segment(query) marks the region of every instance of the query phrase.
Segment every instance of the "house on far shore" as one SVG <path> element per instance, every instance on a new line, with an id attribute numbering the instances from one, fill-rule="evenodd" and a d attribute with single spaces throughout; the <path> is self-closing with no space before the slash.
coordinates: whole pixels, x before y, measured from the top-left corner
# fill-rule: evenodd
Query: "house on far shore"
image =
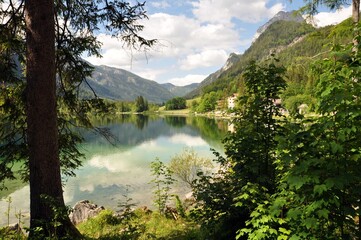
<path id="1" fill-rule="evenodd" d="M 236 105 L 237 97 L 238 99 L 239 94 L 235 93 L 233 94 L 227 98 L 227 103 L 228 109 L 234 109 Z"/>

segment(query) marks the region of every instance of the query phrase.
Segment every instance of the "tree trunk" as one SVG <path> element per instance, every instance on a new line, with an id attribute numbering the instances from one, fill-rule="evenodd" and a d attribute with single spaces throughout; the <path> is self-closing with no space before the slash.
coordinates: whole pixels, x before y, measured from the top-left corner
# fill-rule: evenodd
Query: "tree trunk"
<path id="1" fill-rule="evenodd" d="M 354 23 L 358 23 L 359 22 L 360 14 L 360 0 L 353 0 L 352 3 L 352 18 Z"/>
<path id="2" fill-rule="evenodd" d="M 56 105 L 56 84 L 55 61 L 55 34 L 54 11 L 54 0 L 25 0 L 26 41 L 27 53 L 26 59 L 27 103 L 27 130 L 29 153 L 30 185 L 30 228 L 34 229 L 39 226 L 43 229 L 42 234 L 49 236 L 55 233 L 63 235 L 68 230 L 78 233 L 66 215 L 61 221 L 62 226 L 56 229 L 50 222 L 55 218 L 51 207 L 65 208 L 62 188 L 58 144 L 57 116 Z M 44 201 L 43 196 L 49 197 L 53 202 Z M 29 238 L 35 238 L 35 233 L 31 230 Z"/>

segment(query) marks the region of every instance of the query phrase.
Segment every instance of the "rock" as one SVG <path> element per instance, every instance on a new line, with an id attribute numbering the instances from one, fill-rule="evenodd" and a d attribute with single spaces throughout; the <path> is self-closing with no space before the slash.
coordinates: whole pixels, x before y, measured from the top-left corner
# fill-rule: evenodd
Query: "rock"
<path id="1" fill-rule="evenodd" d="M 185 210 L 188 210 L 194 207 L 196 203 L 196 199 L 193 194 L 193 192 L 190 192 L 185 195 L 185 198 L 183 202 L 183 206 Z"/>
<path id="2" fill-rule="evenodd" d="M 140 208 L 144 213 L 148 215 L 152 213 L 152 209 L 151 211 L 147 206 L 144 206 Z"/>
<path id="3" fill-rule="evenodd" d="M 179 214 L 176 208 L 170 207 L 171 206 L 166 206 L 165 212 L 166 216 L 170 216 L 171 217 L 175 220 L 178 220 L 179 216 Z"/>
<path id="4" fill-rule="evenodd" d="M 193 192 L 189 192 L 185 194 L 185 199 L 189 199 L 194 200 L 195 199 L 193 195 Z"/>
<path id="5" fill-rule="evenodd" d="M 18 223 L 16 223 L 8 226 L 8 230 L 13 231 L 17 231 L 21 230 L 21 229 Z"/>
<path id="6" fill-rule="evenodd" d="M 72 211 L 69 217 L 70 217 L 71 222 L 75 225 L 76 225 L 90 218 L 97 216 L 101 211 L 105 209 L 103 206 L 98 206 L 95 204 L 91 203 L 87 200 L 84 200 L 77 202 L 74 206 Z"/>

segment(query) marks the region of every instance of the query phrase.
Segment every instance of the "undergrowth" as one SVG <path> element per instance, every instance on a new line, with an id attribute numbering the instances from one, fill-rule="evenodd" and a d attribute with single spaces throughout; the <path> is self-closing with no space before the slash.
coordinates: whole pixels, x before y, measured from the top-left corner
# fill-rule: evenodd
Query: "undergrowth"
<path id="1" fill-rule="evenodd" d="M 87 240 L 96 239 L 117 239 L 121 240 L 125 239 L 140 240 L 157 239 L 182 240 L 203 239 L 202 234 L 197 224 L 185 218 L 179 218 L 176 220 L 159 213 L 160 212 L 152 212 L 148 210 L 141 209 L 137 209 L 132 213 L 134 213 L 131 218 L 122 218 L 118 216 L 113 212 L 109 210 L 104 210 L 97 216 L 86 221 L 87 222 L 82 223 L 77 226 L 79 230 Z"/>

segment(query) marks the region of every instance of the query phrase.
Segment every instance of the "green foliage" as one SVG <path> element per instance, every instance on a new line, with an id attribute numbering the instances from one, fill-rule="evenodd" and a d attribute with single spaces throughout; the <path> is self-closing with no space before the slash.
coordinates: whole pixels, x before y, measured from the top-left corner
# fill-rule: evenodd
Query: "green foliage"
<path id="1" fill-rule="evenodd" d="M 252 45 L 230 68 L 220 74 L 214 81 L 207 85 L 202 87 L 201 91 L 203 95 L 212 92 L 223 91 L 222 98 L 236 92 L 243 94 L 244 88 L 242 75 L 248 62 L 253 59 L 259 62 L 263 62 L 271 53 L 275 53 L 281 64 L 286 67 L 287 71 L 285 75 L 288 87 L 284 94 L 282 94 L 282 100 L 298 95 L 305 95 L 310 96 L 308 99 L 314 101 L 315 97 L 316 80 L 318 76 L 312 73 L 310 65 L 316 59 L 320 59 L 329 55 L 331 44 L 345 44 L 351 42 L 353 37 L 352 32 L 354 26 L 351 19 L 348 19 L 343 22 L 335 26 L 329 26 L 315 29 L 310 25 L 303 23 L 280 21 L 273 23 Z M 310 107 L 313 111 L 313 107 L 309 104 Z"/>
<path id="2" fill-rule="evenodd" d="M 230 239 L 236 237 L 236 231 L 245 226 L 245 222 L 251 218 L 250 214 L 257 207 L 257 203 L 264 201 L 275 191 L 275 170 L 273 165 L 277 145 L 276 136 L 281 133 L 281 127 L 279 122 L 280 110 L 272 101 L 278 98 L 279 94 L 286 86 L 283 76 L 285 69 L 277 65 L 277 60 L 273 59 L 262 65 L 251 62 L 247 67 L 244 74 L 244 80 L 246 88 L 245 94 L 240 100 L 241 108 L 235 111 L 240 116 L 234 120 L 236 131 L 225 138 L 224 142 L 227 159 L 217 154 L 217 160 L 221 167 L 219 171 L 210 176 L 199 174 L 200 179 L 195 182 L 194 193 L 199 205 L 193 212 L 193 216 L 199 221 L 208 233 L 210 238 L 217 239 Z"/>
<path id="3" fill-rule="evenodd" d="M 115 108 L 116 108 L 118 112 L 124 113 L 127 112 L 131 112 L 133 106 L 132 103 L 128 102 L 115 102 Z"/>
<path id="4" fill-rule="evenodd" d="M 0 228 L 0 239 L 5 240 L 25 240 L 27 239 L 26 235 L 22 233 L 20 229 L 16 230 L 12 230 L 7 227 L 4 227 Z"/>
<path id="5" fill-rule="evenodd" d="M 149 108 L 148 101 L 141 96 L 138 96 L 135 101 L 135 112 L 143 112 L 148 110 Z"/>
<path id="6" fill-rule="evenodd" d="M 287 67 L 289 65 L 293 62 L 295 57 L 304 56 L 312 56 L 318 53 L 322 49 L 318 45 L 318 41 L 322 39 L 323 43 L 329 41 L 326 37 L 317 39 L 310 40 L 305 47 L 303 44 L 304 40 L 293 44 L 293 41 L 302 37 L 308 36 L 308 34 L 319 30 L 315 30 L 310 24 L 288 21 L 277 21 L 268 27 L 268 28 L 245 52 L 235 64 L 233 64 L 231 68 L 224 72 L 212 83 L 202 89 L 203 94 L 212 92 L 221 91 L 228 95 L 235 92 L 230 87 L 237 86 L 239 90 L 242 86 L 242 78 L 241 76 L 246 67 L 251 60 L 255 60 L 259 62 L 266 60 L 269 57 L 270 53 L 276 53 L 278 58 L 281 60 L 283 65 Z M 316 45 L 318 46 L 310 54 L 308 49 L 309 49 Z M 284 52 L 287 52 L 287 60 L 286 60 Z M 300 48 L 300 50 L 295 51 L 295 47 Z"/>
<path id="7" fill-rule="evenodd" d="M 250 239 L 275 239 L 276 235 L 279 239 L 356 239 L 360 237 L 360 224 L 357 220 L 360 216 L 360 185 L 361 179 L 359 171 L 361 167 L 360 156 L 361 151 L 360 132 L 361 104 L 359 100 L 361 72 L 359 68 L 361 60 L 359 45 L 350 44 L 346 48 L 338 45 L 333 47 L 331 57 L 315 63 L 315 69 L 319 76 L 316 94 L 318 101 L 316 112 L 320 116 L 312 118 L 299 118 L 291 119 L 284 126 L 286 137 L 279 137 L 278 159 L 274 161 L 277 171 L 277 191 L 266 201 L 260 202 L 252 213 L 246 227 L 239 232 L 239 236 L 246 236 Z M 357 34 L 356 38 L 358 42 L 360 38 Z"/>
<path id="8" fill-rule="evenodd" d="M 190 148 L 185 148 L 182 153 L 174 156 L 171 160 L 169 164 L 169 168 L 172 173 L 189 187 L 192 188 L 194 180 L 197 178 L 197 173 L 200 171 L 206 172 L 213 168 L 213 165 L 210 159 L 208 159 L 198 156 L 194 149 Z"/>
<path id="9" fill-rule="evenodd" d="M 84 222 L 78 226 L 80 232 L 84 235 L 85 239 L 102 239 L 107 240 L 111 239 L 124 240 L 138 240 L 161 239 L 195 239 L 204 240 L 203 236 L 196 223 L 187 221 L 181 218 L 177 220 L 171 219 L 157 212 L 151 212 L 140 209 L 136 209 L 133 213 L 133 217 L 128 221 L 133 226 L 138 226 L 137 232 L 131 232 L 118 218 L 114 216 L 114 213 L 108 210 L 102 211 L 99 215 Z"/>
<path id="10" fill-rule="evenodd" d="M 175 181 L 172 176 L 172 172 L 164 163 L 159 160 L 159 158 L 156 158 L 155 161 L 152 161 L 150 166 L 151 168 L 151 173 L 154 177 L 154 178 L 150 183 L 154 184 L 153 189 L 154 187 L 154 202 L 158 209 L 158 210 L 161 214 L 165 214 L 166 206 L 169 199 L 170 198 L 170 194 L 171 186 Z"/>
<path id="11" fill-rule="evenodd" d="M 41 204 L 47 205 L 50 209 L 51 213 L 51 219 L 49 220 L 35 219 L 37 227 L 33 228 L 25 228 L 26 231 L 31 235 L 31 239 L 48 239 L 46 240 L 61 239 L 67 240 L 74 239 L 81 239 L 82 237 L 78 235 L 74 235 L 72 229 L 75 228 L 68 220 L 71 209 L 66 206 L 62 205 L 58 200 L 52 197 L 45 195 L 41 195 Z"/>
<path id="12" fill-rule="evenodd" d="M 120 210 L 119 211 L 123 213 L 124 217 L 126 218 L 129 216 L 127 215 L 132 215 L 132 207 L 134 207 L 137 205 L 133 203 L 132 202 L 133 199 L 128 196 L 129 192 L 130 185 L 127 185 L 125 194 L 123 194 L 124 200 L 123 202 L 119 202 L 118 205 L 119 208 L 120 206 Z"/>
<path id="13" fill-rule="evenodd" d="M 105 236 L 110 238 L 111 239 L 118 235 L 115 229 L 117 229 L 117 225 L 121 223 L 119 219 L 115 217 L 113 212 L 109 210 L 104 210 L 100 212 L 98 216 L 89 219 L 83 223 L 79 224 L 80 225 L 76 227 L 80 230 L 79 231 L 83 233 L 85 237 L 89 237 L 91 236 L 95 238 L 96 237 Z"/>
<path id="14" fill-rule="evenodd" d="M 211 92 L 203 95 L 199 104 L 197 108 L 197 112 L 203 113 L 205 112 L 209 112 L 215 110 L 217 99 L 218 101 L 218 97 L 216 93 L 217 92 Z"/>
<path id="15" fill-rule="evenodd" d="M 157 212 L 155 212 L 150 215 L 149 214 L 147 218 L 146 229 L 146 233 L 138 239 L 144 240 L 153 239 L 188 239 L 201 240 L 205 239 L 202 233 L 199 229 L 198 223 L 191 222 L 183 219 L 176 220 L 168 218 Z"/>
<path id="16" fill-rule="evenodd" d="M 309 15 L 314 15 L 318 13 L 318 7 L 322 6 L 323 5 L 332 10 L 341 9 L 345 4 L 349 2 L 350 1 L 344 0 L 304 0 L 305 4 L 300 10 L 301 12 L 306 14 Z M 354 1 L 356 1 L 355 0 L 351 0 Z"/>
<path id="17" fill-rule="evenodd" d="M 178 195 L 173 195 L 175 200 L 175 204 L 177 212 L 178 213 L 180 217 L 185 218 L 186 216 L 186 212 L 182 202 L 179 197 Z"/>
<path id="18" fill-rule="evenodd" d="M 199 102 L 197 100 L 193 100 L 191 103 L 191 109 L 194 113 L 195 112 L 199 105 Z"/>
<path id="19" fill-rule="evenodd" d="M 95 36 L 101 26 L 108 32 L 122 40 L 128 46 L 137 49 L 146 50 L 155 43 L 155 40 L 147 40 L 139 35 L 143 28 L 138 21 L 147 17 L 144 8 L 144 3 L 132 3 L 116 1 L 88 1 L 54 2 L 55 6 L 56 69 L 57 79 L 57 93 L 59 144 L 62 169 L 66 175 L 74 175 L 73 169 L 80 165 L 81 155 L 76 147 L 82 139 L 78 134 L 73 133 L 74 125 L 87 128 L 93 128 L 87 113 L 94 111 L 108 111 L 101 99 L 99 100 L 86 80 L 92 75 L 93 67 L 82 59 L 83 54 L 100 56 L 101 45 Z M 25 66 L 26 62 L 25 34 L 24 1 L 17 3 L 11 0 L 6 2 L 0 12 L 0 19 L 8 19 L 1 25 L 0 38 L 0 85 L 0 181 L 13 178 L 19 173 L 14 173 L 11 167 L 14 163 L 19 162 L 23 163 L 23 168 L 19 171 L 24 180 L 28 180 L 28 167 L 27 158 L 28 150 L 25 112 L 26 100 L 25 96 L 26 86 Z M 78 99 L 84 86 L 88 87 L 94 100 L 88 98 Z"/>
<path id="20" fill-rule="evenodd" d="M 172 110 L 185 109 L 187 107 L 186 104 L 186 100 L 184 98 L 180 97 L 177 97 L 173 98 L 167 101 L 165 105 L 166 110 Z"/>
<path id="21" fill-rule="evenodd" d="M 22 166 L 18 168 L 15 174 L 11 166 L 16 163 L 24 163 L 24 159 L 27 159 L 27 153 L 26 134 L 25 136 L 26 128 L 25 110 L 24 93 L 25 85 L 20 83 L 16 86 L 10 87 L 3 85 L 0 86 L 0 98 L 4 100 L 0 107 L 2 114 L 0 114 L 0 167 L 1 171 L 0 178 L 1 182 L 7 179 L 13 179 L 17 176 L 21 175 L 28 166 L 21 164 Z M 27 174 L 23 177 L 27 179 Z"/>
<path id="22" fill-rule="evenodd" d="M 286 99 L 283 104 L 290 114 L 293 115 L 300 113 L 301 110 L 302 114 L 308 113 L 313 110 L 314 110 L 316 103 L 316 99 L 309 95 L 305 95 L 302 94 L 298 95 L 292 96 Z M 302 105 L 306 108 L 304 109 L 300 109 L 301 105 Z"/>

